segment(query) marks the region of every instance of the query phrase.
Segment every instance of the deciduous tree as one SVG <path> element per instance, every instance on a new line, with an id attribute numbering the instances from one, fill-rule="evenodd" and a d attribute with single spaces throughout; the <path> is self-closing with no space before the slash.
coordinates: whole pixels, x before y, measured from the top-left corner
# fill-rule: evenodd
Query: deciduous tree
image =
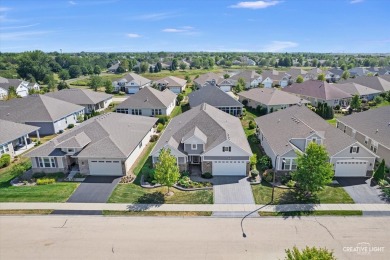
<path id="1" fill-rule="evenodd" d="M 171 155 L 171 151 L 169 149 L 165 149 L 163 148 L 160 152 L 158 160 L 155 167 L 155 175 L 154 175 L 156 182 L 162 185 L 168 186 L 168 190 L 167 194 L 171 193 L 170 192 L 170 187 L 171 187 L 177 182 L 180 177 L 180 175 L 179 168 L 177 164 L 177 160 L 175 156 Z"/>

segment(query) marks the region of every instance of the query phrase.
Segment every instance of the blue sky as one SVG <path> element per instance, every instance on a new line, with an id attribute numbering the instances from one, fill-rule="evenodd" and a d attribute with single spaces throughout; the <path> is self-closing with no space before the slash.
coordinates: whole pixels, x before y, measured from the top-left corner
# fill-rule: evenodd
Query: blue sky
<path id="1" fill-rule="evenodd" d="M 0 52 L 18 52 L 37 49 L 45 51 L 57 51 L 61 49 L 65 52 L 92 51 L 112 52 L 125 51 L 247 51 L 272 52 L 363 52 L 367 53 L 390 52 L 390 0 L 279 0 L 250 1 L 222 0 L 106 0 L 54 0 L 1 0 L 0 5 Z"/>

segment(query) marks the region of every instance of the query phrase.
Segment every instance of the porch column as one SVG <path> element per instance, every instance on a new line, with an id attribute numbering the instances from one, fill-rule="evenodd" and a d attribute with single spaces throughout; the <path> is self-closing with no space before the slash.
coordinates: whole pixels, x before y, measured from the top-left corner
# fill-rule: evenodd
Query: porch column
<path id="1" fill-rule="evenodd" d="M 36 130 L 36 132 L 37 140 L 40 141 L 40 139 L 39 130 Z"/>
<path id="2" fill-rule="evenodd" d="M 27 149 L 27 145 L 28 145 L 27 141 L 27 137 L 26 136 L 28 135 L 24 135 L 23 137 L 26 151 Z"/>

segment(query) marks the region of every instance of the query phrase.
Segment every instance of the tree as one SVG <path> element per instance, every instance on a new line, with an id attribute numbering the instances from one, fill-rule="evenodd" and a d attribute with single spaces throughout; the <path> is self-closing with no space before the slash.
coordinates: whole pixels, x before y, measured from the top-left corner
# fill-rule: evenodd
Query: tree
<path id="1" fill-rule="evenodd" d="M 99 75 L 101 74 L 101 69 L 99 65 L 95 65 L 93 70 L 94 74 Z"/>
<path id="2" fill-rule="evenodd" d="M 149 69 L 149 73 L 153 73 L 154 71 L 152 66 L 150 66 Z"/>
<path id="3" fill-rule="evenodd" d="M 113 84 L 112 83 L 109 79 L 105 79 L 103 82 L 103 86 L 105 87 L 105 92 L 109 94 L 111 94 L 114 90 Z"/>
<path id="4" fill-rule="evenodd" d="M 230 75 L 226 73 L 226 74 L 223 75 L 224 79 L 226 79 L 230 77 Z"/>
<path id="5" fill-rule="evenodd" d="M 156 66 L 158 70 L 159 73 L 162 69 L 162 65 L 161 62 L 157 62 Z"/>
<path id="6" fill-rule="evenodd" d="M 180 177 L 179 167 L 178 166 L 176 157 L 172 155 L 170 149 L 166 149 L 162 148 L 160 152 L 158 160 L 155 167 L 155 175 L 154 175 L 156 182 L 162 185 L 168 186 L 168 190 L 167 195 L 170 194 L 170 187 L 171 187 L 177 182 Z"/>
<path id="7" fill-rule="evenodd" d="M 17 98 L 18 96 L 16 90 L 17 89 L 13 86 L 10 86 L 8 90 L 7 100 L 14 99 L 12 98 Z"/>
<path id="8" fill-rule="evenodd" d="M 42 81 L 46 75 L 51 72 L 51 67 L 48 65 L 53 61 L 51 57 L 47 54 L 41 51 L 34 51 L 30 52 L 25 52 L 21 54 L 18 58 L 18 62 L 17 72 L 19 76 L 26 79 L 29 78 L 33 78 L 37 81 Z"/>
<path id="9" fill-rule="evenodd" d="M 305 260 L 309 259 L 328 260 L 336 260 L 335 255 L 334 257 L 333 252 L 325 248 L 318 248 L 314 247 L 310 248 L 306 246 L 306 248 L 301 251 L 295 246 L 290 250 L 290 249 L 285 250 L 286 254 L 286 260 Z"/>
<path id="10" fill-rule="evenodd" d="M 187 68 L 187 64 L 183 62 L 180 62 L 179 67 L 181 70 L 185 70 Z"/>
<path id="11" fill-rule="evenodd" d="M 191 83 L 191 79 L 189 75 L 185 75 L 185 79 L 187 83 Z"/>
<path id="12" fill-rule="evenodd" d="M 252 169 L 256 169 L 257 159 L 257 154 L 254 153 L 250 158 L 250 164 Z"/>
<path id="13" fill-rule="evenodd" d="M 303 83 L 304 80 L 302 76 L 301 75 L 297 75 L 299 76 L 296 78 L 296 83 Z"/>
<path id="14" fill-rule="evenodd" d="M 324 146 L 318 144 L 314 142 L 310 142 L 306 149 L 305 153 L 297 153 L 297 170 L 292 173 L 292 179 L 296 182 L 297 186 L 297 190 L 300 195 L 311 196 L 315 193 L 321 190 L 323 187 L 331 182 L 334 175 L 333 167 L 329 160 L 329 156 Z"/>
<path id="15" fill-rule="evenodd" d="M 90 85 L 93 90 L 96 91 L 98 90 L 99 86 L 101 86 L 102 82 L 102 78 L 100 76 L 92 75 L 94 76 L 90 76 Z"/>
<path id="16" fill-rule="evenodd" d="M 144 73 L 148 71 L 149 67 L 149 64 L 146 62 L 141 62 L 139 66 L 140 70 L 140 73 Z"/>
<path id="17" fill-rule="evenodd" d="M 324 81 L 325 81 L 325 75 L 323 74 L 319 74 L 317 78 L 317 80 Z"/>
<path id="18" fill-rule="evenodd" d="M 73 65 L 69 67 L 69 74 L 71 78 L 75 78 L 79 77 L 82 73 L 80 66 L 76 65 Z"/>
<path id="19" fill-rule="evenodd" d="M 341 77 L 345 80 L 347 80 L 350 76 L 350 75 L 349 71 L 344 71 Z"/>
<path id="20" fill-rule="evenodd" d="M 173 59 L 172 61 L 171 68 L 169 68 L 173 71 L 177 70 L 178 66 L 178 60 L 177 59 Z"/>
<path id="21" fill-rule="evenodd" d="M 116 71 L 116 73 L 122 73 L 126 72 L 126 69 L 121 65 L 119 66 L 118 67 Z"/>
<path id="22" fill-rule="evenodd" d="M 177 95 L 177 101 L 179 105 L 184 98 L 184 95 L 181 93 Z"/>
<path id="23" fill-rule="evenodd" d="M 234 88 L 235 93 L 238 93 L 244 90 L 246 84 L 244 79 L 243 78 L 239 78 L 235 87 Z"/>
<path id="24" fill-rule="evenodd" d="M 350 106 L 353 109 L 359 109 L 361 106 L 361 100 L 359 96 L 360 95 L 355 94 L 357 95 L 354 95 L 351 101 Z"/>
<path id="25" fill-rule="evenodd" d="M 69 79 L 70 77 L 68 70 L 64 69 L 62 69 L 59 73 L 59 78 L 64 81 Z"/>
<path id="26" fill-rule="evenodd" d="M 377 169 L 374 173 L 373 176 L 373 177 L 378 183 L 381 180 L 385 179 L 385 161 L 383 158 Z"/>
<path id="27" fill-rule="evenodd" d="M 60 90 L 65 89 L 69 89 L 69 88 L 68 84 L 64 81 L 62 81 L 57 85 L 57 89 Z"/>

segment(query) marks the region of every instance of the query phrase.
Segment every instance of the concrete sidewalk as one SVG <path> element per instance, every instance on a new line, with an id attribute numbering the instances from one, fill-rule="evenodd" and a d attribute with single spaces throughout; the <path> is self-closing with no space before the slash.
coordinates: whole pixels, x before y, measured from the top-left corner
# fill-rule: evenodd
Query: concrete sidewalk
<path id="1" fill-rule="evenodd" d="M 327 211 L 332 210 L 361 210 L 367 212 L 390 212 L 390 204 L 295 204 L 273 205 L 234 204 L 130 204 L 108 203 L 0 203 L 0 210 L 46 209 L 53 210 L 85 210 L 92 211 L 101 210 L 124 211 L 201 211 L 224 212 L 249 212 L 257 210 L 272 212 L 308 211 L 313 210 Z"/>

